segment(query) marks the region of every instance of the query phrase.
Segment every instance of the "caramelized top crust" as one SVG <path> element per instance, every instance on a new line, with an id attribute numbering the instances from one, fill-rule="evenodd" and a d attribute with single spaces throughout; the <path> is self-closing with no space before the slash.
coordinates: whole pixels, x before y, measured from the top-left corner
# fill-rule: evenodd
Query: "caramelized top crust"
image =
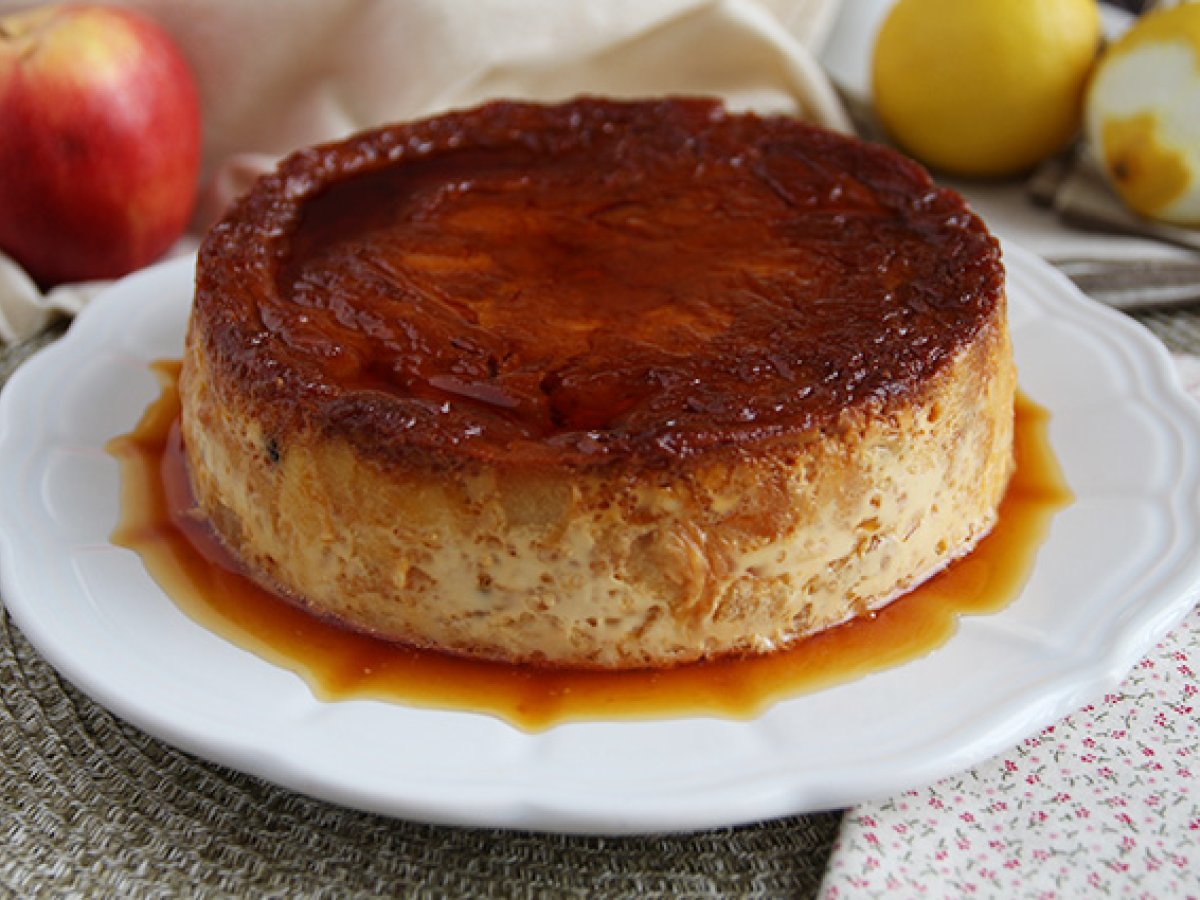
<path id="1" fill-rule="evenodd" d="M 215 364 L 213 378 L 253 397 L 272 430 L 302 425 L 345 436 L 371 455 L 444 465 L 465 460 L 586 467 L 619 461 L 653 466 L 835 423 L 849 406 L 886 404 L 909 395 L 1003 309 L 1003 277 L 997 244 L 956 194 L 935 187 L 924 170 L 896 153 L 789 118 L 734 114 L 708 100 L 625 102 L 585 99 L 554 106 L 505 103 L 377 130 L 290 156 L 209 233 L 200 251 L 193 328 Z"/>

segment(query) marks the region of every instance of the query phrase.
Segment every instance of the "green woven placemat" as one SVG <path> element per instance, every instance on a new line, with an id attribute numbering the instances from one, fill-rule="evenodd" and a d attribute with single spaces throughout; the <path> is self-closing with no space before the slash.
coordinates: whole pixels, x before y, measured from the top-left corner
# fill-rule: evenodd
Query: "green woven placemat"
<path id="1" fill-rule="evenodd" d="M 175 750 L 118 719 L 62 681 L 29 645 L 5 614 L 0 623 L 0 673 L 4 697 L 0 710 L 0 891 L 19 896 L 223 897 L 544 896 L 814 896 L 841 816 L 835 813 L 800 816 L 754 826 L 674 836 L 600 838 L 428 826 L 349 810 L 299 795 Z M 1200 353 L 1200 307 L 1145 313 L 1138 317 L 1173 350 Z M 32 352 L 62 332 L 60 328 L 23 345 L 0 350 L 0 384 Z"/>
<path id="2" fill-rule="evenodd" d="M 0 622 L 0 892 L 15 896 L 158 897 L 369 897 L 408 896 L 491 897 L 721 896 L 806 897 L 816 894 L 840 817 L 837 813 L 800 816 L 761 825 L 686 835 L 602 838 L 430 826 L 349 810 L 299 795 L 175 750 L 113 716 L 56 676 L 5 614 Z M 53 333 L 0 352 L 0 384 L 29 353 L 55 337 Z"/>
<path id="3" fill-rule="evenodd" d="M 0 885 L 18 896 L 71 895 L 117 897 L 170 896 L 372 897 L 425 895 L 462 897 L 671 895 L 812 896 L 818 885 L 840 816 L 833 814 L 802 816 L 763 825 L 677 836 L 599 838 L 429 826 L 344 809 L 290 792 L 175 750 L 116 718 L 60 680 L 5 616 L 0 628 L 0 673 L 4 686 L 0 718 L 0 762 L 4 776 L 0 793 Z"/>
<path id="4" fill-rule="evenodd" d="M 1183 353 L 1200 354 L 1200 304 L 1179 309 L 1150 311 L 1139 314 L 1135 317 L 1150 329 L 1171 350 Z"/>

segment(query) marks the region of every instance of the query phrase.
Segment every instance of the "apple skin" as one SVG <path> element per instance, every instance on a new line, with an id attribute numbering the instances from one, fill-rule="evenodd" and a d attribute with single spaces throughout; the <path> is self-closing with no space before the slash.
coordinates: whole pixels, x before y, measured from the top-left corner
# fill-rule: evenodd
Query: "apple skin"
<path id="1" fill-rule="evenodd" d="M 187 224 L 195 199 L 201 149 L 200 109 L 194 78 L 178 47 L 160 26 L 145 17 L 118 8 L 89 5 L 68 5 L 39 8 L 0 19 L 0 246 L 43 287 L 66 282 L 118 277 L 157 259 L 179 238 Z"/>

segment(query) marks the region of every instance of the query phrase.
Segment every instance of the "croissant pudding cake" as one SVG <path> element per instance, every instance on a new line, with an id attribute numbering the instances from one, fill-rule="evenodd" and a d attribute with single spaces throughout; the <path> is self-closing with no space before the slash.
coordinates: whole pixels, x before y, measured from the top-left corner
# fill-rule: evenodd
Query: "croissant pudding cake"
<path id="1" fill-rule="evenodd" d="M 196 503 L 222 541 L 254 578 L 315 613 L 394 641 L 509 662 L 605 668 L 656 667 L 777 649 L 890 602 L 968 551 L 991 529 L 1012 469 L 1014 378 L 999 246 L 957 194 L 934 186 L 922 168 L 890 150 L 789 118 L 732 113 L 713 100 L 576 101 L 551 106 L 505 102 L 371 131 L 291 155 L 257 185 L 203 240 L 181 377 L 182 437 Z"/>

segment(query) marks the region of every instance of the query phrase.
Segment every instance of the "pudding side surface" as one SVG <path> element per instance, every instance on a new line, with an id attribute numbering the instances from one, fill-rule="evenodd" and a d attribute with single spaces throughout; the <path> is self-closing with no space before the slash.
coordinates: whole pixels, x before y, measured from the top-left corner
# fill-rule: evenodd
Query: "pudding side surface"
<path id="1" fill-rule="evenodd" d="M 707 101 L 581 102 L 554 107 L 506 104 L 378 131 L 291 157 L 211 233 L 203 248 L 182 381 L 184 437 L 198 501 L 223 539 L 255 574 L 319 613 L 405 642 L 504 659 L 596 666 L 664 665 L 725 653 L 769 650 L 887 602 L 971 547 L 990 527 L 1011 467 L 1013 377 L 998 249 L 979 221 L 914 165 L 891 153 L 790 120 L 736 116 Z"/>

